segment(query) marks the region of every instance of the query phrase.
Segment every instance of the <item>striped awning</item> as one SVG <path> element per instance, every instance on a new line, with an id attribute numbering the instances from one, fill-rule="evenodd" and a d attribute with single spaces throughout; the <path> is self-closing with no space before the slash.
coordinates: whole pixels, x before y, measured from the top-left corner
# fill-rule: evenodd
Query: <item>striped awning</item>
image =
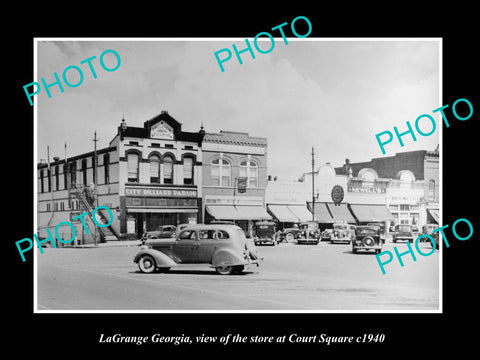
<path id="1" fill-rule="evenodd" d="M 374 222 L 378 221 L 395 220 L 386 205 L 380 204 L 350 204 L 350 208 L 352 212 L 359 222 Z"/>

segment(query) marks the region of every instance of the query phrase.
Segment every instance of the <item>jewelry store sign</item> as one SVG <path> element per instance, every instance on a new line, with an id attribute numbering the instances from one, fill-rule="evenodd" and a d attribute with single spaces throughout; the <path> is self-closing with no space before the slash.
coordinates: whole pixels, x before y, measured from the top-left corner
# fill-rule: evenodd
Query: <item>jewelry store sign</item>
<path id="1" fill-rule="evenodd" d="M 189 198 L 187 197 L 193 198 L 197 198 L 197 189 L 166 189 L 144 188 L 125 188 L 125 196 L 133 196 L 156 197 L 160 197 Z"/>

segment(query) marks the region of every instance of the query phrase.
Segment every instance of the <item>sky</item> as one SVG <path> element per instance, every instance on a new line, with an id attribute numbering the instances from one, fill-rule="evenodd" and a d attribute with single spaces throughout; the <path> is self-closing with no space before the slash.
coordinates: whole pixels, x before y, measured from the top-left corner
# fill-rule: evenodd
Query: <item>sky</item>
<path id="1" fill-rule="evenodd" d="M 268 138 L 268 173 L 282 180 L 294 180 L 311 170 L 311 148 L 315 148 L 315 159 L 317 166 L 329 162 L 334 166 L 342 166 L 347 157 L 352 162 L 368 161 L 372 158 L 393 155 L 398 152 L 418 150 L 433 150 L 439 143 L 441 123 L 440 115 L 431 111 L 441 106 L 440 45 L 438 39 L 355 39 L 289 38 L 286 45 L 280 36 L 271 52 L 262 55 L 254 49 L 255 59 L 247 52 L 242 54 L 243 65 L 238 63 L 232 48 L 233 43 L 241 50 L 246 47 L 244 38 L 188 40 L 168 39 L 115 41 L 107 39 L 80 41 L 50 41 L 44 38 L 37 40 L 37 83 L 44 77 L 47 84 L 54 82 L 54 71 L 61 77 L 66 66 L 75 65 L 82 69 L 84 78 L 79 87 L 68 87 L 63 83 L 64 93 L 56 86 L 50 88 L 51 98 L 42 90 L 34 98 L 37 115 L 37 161 L 47 158 L 47 144 L 50 150 L 50 160 L 54 156 L 64 157 L 66 142 L 68 157 L 92 151 L 94 130 L 99 138 L 97 149 L 108 147 L 124 115 L 127 125 L 138 127 L 164 110 L 181 123 L 183 131 L 198 131 L 202 123 L 207 132 L 217 132 L 221 130 L 247 132 L 252 136 Z M 416 134 L 417 142 L 407 135 L 402 148 L 397 140 L 385 146 L 386 154 L 382 154 L 374 135 L 397 126 L 400 132 L 407 130 L 407 120 L 414 127 L 415 121 L 421 114 L 428 114 L 436 119 L 437 129 L 430 137 Z M 100 54 L 109 49 L 116 51 L 122 60 L 117 70 L 108 73 L 99 65 Z M 225 48 L 232 50 L 232 58 L 223 64 L 225 71 L 221 71 L 213 53 Z M 79 62 L 96 55 L 92 63 L 98 76 L 94 79 L 88 65 Z M 114 67 L 117 61 L 110 52 L 103 57 L 107 67 Z M 72 84 L 79 81 L 77 71 L 69 70 L 68 79 Z M 421 121 L 420 128 L 427 134 L 432 125 Z M 269 49 L 270 43 L 267 37 L 267 43 L 258 42 L 261 49 Z"/>

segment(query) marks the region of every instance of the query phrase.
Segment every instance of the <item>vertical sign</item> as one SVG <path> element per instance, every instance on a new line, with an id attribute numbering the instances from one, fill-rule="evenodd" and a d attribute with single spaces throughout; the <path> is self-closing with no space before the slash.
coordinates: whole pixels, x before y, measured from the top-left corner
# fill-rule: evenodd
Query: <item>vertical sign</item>
<path id="1" fill-rule="evenodd" d="M 246 192 L 247 182 L 247 178 L 245 177 L 238 177 L 238 184 L 237 182 L 238 192 L 240 193 L 244 193 Z"/>

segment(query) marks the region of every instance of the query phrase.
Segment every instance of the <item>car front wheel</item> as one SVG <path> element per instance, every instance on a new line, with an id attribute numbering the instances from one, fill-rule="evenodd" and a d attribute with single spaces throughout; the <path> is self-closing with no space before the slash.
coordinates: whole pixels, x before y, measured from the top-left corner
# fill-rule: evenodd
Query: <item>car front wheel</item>
<path id="1" fill-rule="evenodd" d="M 214 269 L 221 275 L 229 275 L 234 273 L 236 267 L 232 266 L 218 266 Z"/>
<path id="2" fill-rule="evenodd" d="M 154 258 L 150 255 L 144 255 L 139 259 L 138 263 L 139 269 L 144 273 L 151 273 L 155 272 L 156 266 L 156 264 Z"/>
<path id="3" fill-rule="evenodd" d="M 294 235 L 291 233 L 287 233 L 285 236 L 286 242 L 289 243 L 294 241 Z"/>

